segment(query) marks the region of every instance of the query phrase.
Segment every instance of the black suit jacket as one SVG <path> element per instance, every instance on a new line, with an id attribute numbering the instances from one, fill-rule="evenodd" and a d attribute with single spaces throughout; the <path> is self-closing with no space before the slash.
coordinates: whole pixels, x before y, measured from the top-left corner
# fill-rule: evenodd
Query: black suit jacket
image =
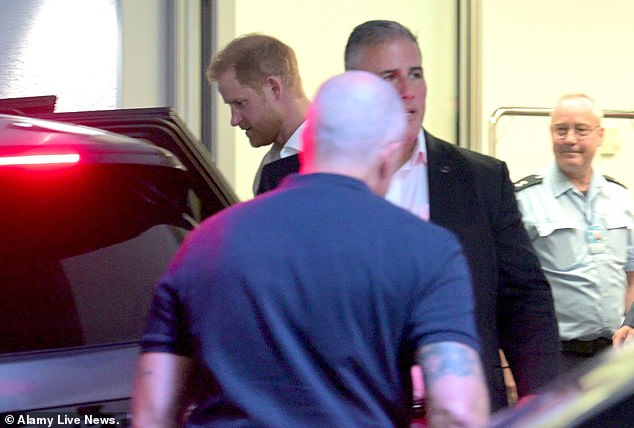
<path id="1" fill-rule="evenodd" d="M 261 170 L 260 180 L 256 194 L 257 195 L 273 189 L 277 187 L 283 178 L 290 174 L 298 172 L 300 166 L 298 154 L 286 157 L 285 157 L 264 165 Z"/>
<path id="2" fill-rule="evenodd" d="M 506 164 L 497 159 L 455 146 L 426 133 L 430 207 L 430 221 L 449 229 L 459 237 L 471 268 L 476 305 L 476 319 L 483 346 L 483 358 L 491 395 L 493 410 L 506 405 L 505 389 L 498 353 L 498 347 L 504 351 L 514 375 L 520 396 L 534 392 L 559 375 L 559 336 L 550 287 L 545 278 L 523 225 Z"/>
<path id="3" fill-rule="evenodd" d="M 451 230 L 461 240 L 473 277 L 477 326 L 482 340 L 482 354 L 493 410 L 506 406 L 506 392 L 498 349 L 503 349 L 514 375 L 520 395 L 533 393 L 559 374 L 559 338 L 551 290 L 542 272 L 523 225 L 506 164 L 500 160 L 458 147 L 425 133 L 427 150 L 430 209 L 430 221 Z M 262 192 L 274 188 L 285 175 L 299 171 L 299 161 L 295 156 L 274 162 L 262 169 Z"/>

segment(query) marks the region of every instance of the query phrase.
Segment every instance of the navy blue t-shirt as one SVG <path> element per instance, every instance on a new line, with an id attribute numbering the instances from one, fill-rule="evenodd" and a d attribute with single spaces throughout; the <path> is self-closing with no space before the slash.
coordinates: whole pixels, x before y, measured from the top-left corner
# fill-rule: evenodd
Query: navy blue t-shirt
<path id="1" fill-rule="evenodd" d="M 424 221 L 373 194 L 364 183 L 349 177 L 328 174 L 290 175 L 281 187 L 253 200 L 224 210 L 206 221 L 187 238 L 158 285 L 142 346 L 143 352 L 168 352 L 192 357 L 197 362 L 199 386 L 197 405 L 188 426 L 346 427 L 408 425 L 410 396 L 409 371 L 416 350 L 423 345 L 441 341 L 456 341 L 480 350 L 475 328 L 471 284 L 467 265 L 458 241 L 449 231 Z"/>

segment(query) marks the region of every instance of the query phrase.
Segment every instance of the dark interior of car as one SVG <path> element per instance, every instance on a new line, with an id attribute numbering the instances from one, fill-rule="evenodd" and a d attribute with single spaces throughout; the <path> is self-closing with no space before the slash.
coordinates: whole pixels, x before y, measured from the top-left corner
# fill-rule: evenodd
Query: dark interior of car
<path id="1" fill-rule="evenodd" d="M 46 167 L 35 170 L 18 166 L 0 175 L 0 198 L 6 202 L 0 209 L 1 223 L 0 233 L 6 245 L 0 246 L 0 323 L 3 327 L 3 339 L 0 344 L 0 353 L 84 345 L 86 341 L 73 289 L 62 264 L 64 260 L 130 240 L 157 225 L 172 225 L 190 231 L 195 225 L 188 208 L 188 187 L 182 170 L 136 165 L 76 165 L 72 167 Z"/>

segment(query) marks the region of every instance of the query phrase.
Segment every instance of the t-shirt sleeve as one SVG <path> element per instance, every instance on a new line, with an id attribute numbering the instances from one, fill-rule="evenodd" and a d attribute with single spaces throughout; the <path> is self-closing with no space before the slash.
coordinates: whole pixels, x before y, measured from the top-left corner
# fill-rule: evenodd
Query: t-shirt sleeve
<path id="1" fill-rule="evenodd" d="M 175 289 L 170 285 L 169 280 L 164 278 L 159 283 L 155 292 L 149 313 L 146 328 L 141 340 L 141 352 L 166 352 L 186 356 L 193 356 L 193 341 L 189 332 L 188 323 L 185 309 Z"/>
<path id="2" fill-rule="evenodd" d="M 474 299 L 471 278 L 466 260 L 462 248 L 456 238 L 447 232 L 440 244 L 436 246 L 431 256 L 427 256 L 421 268 L 426 270 L 426 274 L 421 276 L 421 284 L 417 285 L 418 290 L 414 295 L 411 312 L 412 328 L 412 343 L 417 350 L 420 346 L 438 342 L 451 341 L 465 344 L 480 352 L 480 340 L 476 330 L 474 308 Z"/>

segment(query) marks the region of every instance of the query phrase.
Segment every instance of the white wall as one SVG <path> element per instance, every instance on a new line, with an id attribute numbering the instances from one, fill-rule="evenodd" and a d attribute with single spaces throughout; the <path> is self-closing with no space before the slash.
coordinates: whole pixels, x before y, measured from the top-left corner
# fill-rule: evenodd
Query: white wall
<path id="1" fill-rule="evenodd" d="M 444 0 L 393 0 L 388 3 L 382 1 L 350 0 L 291 1 L 287 0 L 219 0 L 219 47 L 223 46 L 234 37 L 246 33 L 261 32 L 278 38 L 291 46 L 296 52 L 305 90 L 310 99 L 325 79 L 343 71 L 343 52 L 348 35 L 355 26 L 369 19 L 394 19 L 406 25 L 418 36 L 423 54 L 423 62 L 429 87 L 427 113 L 424 126 L 441 137 L 455 141 L 456 116 L 457 45 L 457 8 L 455 2 Z M 232 184 L 241 199 L 251 198 L 253 177 L 261 159 L 267 149 L 252 149 L 241 130 L 231 130 L 229 125 L 228 108 L 221 101 L 217 109 L 218 119 L 218 157 L 221 170 Z"/>
<path id="2" fill-rule="evenodd" d="M 170 46 L 172 42 L 172 36 L 169 24 L 168 7 L 169 0 L 119 0 L 119 23 L 121 30 L 121 69 L 119 87 L 119 107 L 126 108 L 168 106 L 172 104 L 171 94 L 172 76 L 170 53 Z"/>
<path id="3" fill-rule="evenodd" d="M 204 66 L 201 62 L 201 0 L 117 0 L 119 8 L 119 25 L 121 33 L 121 67 L 118 85 L 118 108 L 169 107 L 174 109 L 196 138 L 200 138 L 201 122 L 200 117 L 202 96 L 200 86 L 204 79 L 203 74 Z"/>
<path id="4" fill-rule="evenodd" d="M 480 76 L 481 108 L 477 112 L 482 128 L 479 144 L 483 151 L 487 152 L 487 118 L 497 107 L 551 107 L 560 95 L 569 92 L 583 92 L 595 98 L 605 109 L 634 110 L 634 57 L 631 44 L 634 39 L 634 0 L 539 0 L 523 1 L 501 0 L 480 0 Z M 514 179 L 518 179 L 541 168 L 552 159 L 548 118 L 506 117 L 500 120 L 498 127 L 498 145 L 493 154 L 507 161 Z M 619 179 L 634 189 L 634 169 L 630 166 L 634 150 L 633 120 L 612 119 L 603 123 L 614 130 L 608 131 L 613 141 L 620 142 L 620 149 L 613 155 L 599 155 L 595 164 L 600 170 Z"/>
<path id="5" fill-rule="evenodd" d="M 488 147 L 487 119 L 496 108 L 506 106 L 550 107 L 563 92 L 585 92 L 594 97 L 607 109 L 634 110 L 634 57 L 631 53 L 631 42 L 634 38 L 634 0 L 471 0 L 478 11 L 476 53 L 479 66 L 471 91 L 478 96 L 472 115 L 481 130 L 468 144 L 477 149 L 508 161 L 513 179 L 518 179 L 543 167 L 552 158 L 547 118 L 504 117 L 497 126 L 499 145 L 490 151 Z M 348 34 L 355 25 L 369 19 L 395 19 L 407 25 L 419 36 L 429 88 L 426 128 L 455 143 L 456 105 L 456 2 L 445 0 L 394 0 L 390 2 L 355 0 L 290 1 L 286 0 L 218 0 L 218 44 L 220 48 L 235 36 L 257 31 L 277 36 L 296 50 L 307 94 L 311 97 L 322 80 L 343 70 L 343 49 Z M 173 106 L 198 136 L 200 102 L 198 85 L 205 65 L 198 62 L 200 0 L 117 0 L 120 8 L 119 22 L 122 32 L 118 107 Z M 215 110 L 217 117 L 217 160 L 221 169 L 242 199 L 251 198 L 251 181 L 264 150 L 252 149 L 243 135 L 230 127 L 227 107 L 220 103 Z M 632 120 L 605 121 L 611 141 L 617 143 L 616 155 L 600 155 L 596 165 L 604 172 L 621 180 L 634 190 L 634 170 L 628 166 L 634 152 L 634 129 Z"/>

